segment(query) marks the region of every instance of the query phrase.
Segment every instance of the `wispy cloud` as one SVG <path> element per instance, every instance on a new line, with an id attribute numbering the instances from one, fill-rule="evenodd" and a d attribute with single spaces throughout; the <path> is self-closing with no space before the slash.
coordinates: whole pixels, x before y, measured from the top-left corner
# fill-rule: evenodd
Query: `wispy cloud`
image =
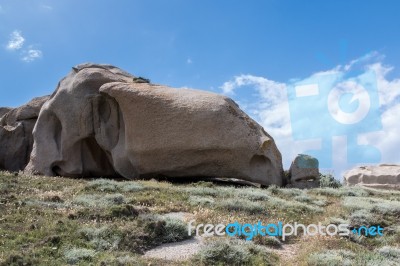
<path id="1" fill-rule="evenodd" d="M 378 91 L 379 105 L 375 111 L 379 113 L 382 127 L 376 131 L 361 133 L 353 132 L 351 127 L 340 134 L 333 134 L 330 144 L 332 159 L 332 168 L 340 178 L 344 171 L 356 165 L 349 156 L 355 156 L 348 150 L 363 145 L 377 148 L 381 155 L 380 162 L 385 163 L 400 163 L 400 156 L 398 149 L 400 145 L 400 125 L 398 121 L 398 114 L 400 110 L 400 78 L 389 79 L 388 75 L 393 70 L 392 66 L 383 65 L 384 56 L 375 52 L 363 57 L 352 61 L 345 65 L 340 65 L 330 70 L 315 73 L 303 79 L 290 81 L 283 83 L 252 75 L 239 75 L 224 83 L 220 88 L 223 93 L 234 98 L 246 112 L 253 116 L 274 138 L 282 153 L 285 167 L 288 168 L 291 162 L 297 154 L 313 150 L 322 149 L 321 142 L 314 139 L 299 141 L 294 139 L 293 131 L 296 125 L 298 131 L 303 125 L 302 132 L 318 132 L 320 126 L 317 122 L 319 117 L 325 114 L 329 116 L 329 112 L 312 114 L 304 112 L 312 105 L 318 105 L 325 109 L 331 104 L 326 101 L 319 101 L 306 100 L 303 105 L 299 105 L 296 109 L 291 105 L 289 89 L 298 84 L 309 84 L 322 76 L 340 77 L 336 80 L 332 80 L 331 88 L 339 90 L 341 86 L 346 86 L 346 91 L 353 91 L 353 96 L 357 97 L 359 106 L 365 103 L 359 88 L 360 84 L 368 85 L 371 80 L 367 78 L 373 76 Z M 293 112 L 299 113 L 296 117 L 302 117 L 303 121 L 293 121 Z M 349 100 L 345 94 L 340 106 L 347 98 L 351 108 L 354 97 Z M 331 125 L 327 124 L 322 130 L 328 130 Z M 358 137 L 354 140 L 345 136 L 355 136 Z M 353 106 L 357 107 L 356 101 Z"/>
<path id="2" fill-rule="evenodd" d="M 53 10 L 53 7 L 49 5 L 43 4 L 41 6 L 42 8 L 50 11 Z"/>
<path id="3" fill-rule="evenodd" d="M 188 64 L 192 64 L 193 62 L 191 58 L 187 58 L 186 64 L 187 63 Z"/>
<path id="4" fill-rule="evenodd" d="M 27 62 L 31 62 L 42 57 L 42 51 L 37 49 L 30 49 L 28 50 L 23 52 L 21 59 L 22 61 Z"/>
<path id="5" fill-rule="evenodd" d="M 32 62 L 42 57 L 43 56 L 43 52 L 32 45 L 30 45 L 26 48 L 24 48 L 25 40 L 20 30 L 14 30 L 10 35 L 10 37 L 6 47 L 7 50 L 14 51 L 19 51 L 19 53 L 21 61 L 28 62 L 26 63 Z"/>
<path id="6" fill-rule="evenodd" d="M 11 33 L 9 41 L 6 48 L 9 50 L 17 50 L 21 49 L 25 41 L 25 38 L 23 37 L 21 32 L 17 30 L 16 30 Z"/>

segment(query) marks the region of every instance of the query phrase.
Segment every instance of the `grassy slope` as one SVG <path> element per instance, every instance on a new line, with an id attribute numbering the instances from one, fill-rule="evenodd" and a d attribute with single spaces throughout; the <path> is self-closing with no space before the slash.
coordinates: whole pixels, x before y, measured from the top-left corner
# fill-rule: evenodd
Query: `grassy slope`
<path id="1" fill-rule="evenodd" d="M 162 243 L 177 241 L 186 238 L 186 225 L 172 220 L 164 220 L 156 215 L 171 212 L 189 212 L 195 215 L 196 223 L 227 223 L 237 221 L 244 223 L 254 223 L 260 220 L 266 223 L 280 221 L 284 223 L 338 223 L 346 221 L 353 225 L 382 225 L 386 228 L 384 237 L 367 238 L 319 237 L 290 237 L 282 246 L 297 246 L 298 250 L 291 256 L 282 255 L 280 244 L 276 239 L 256 238 L 244 248 L 241 242 L 208 239 L 209 247 L 191 260 L 184 262 L 188 265 L 225 263 L 232 264 L 227 255 L 234 254 L 236 262 L 246 261 L 250 264 L 315 265 L 369 264 L 400 264 L 400 192 L 355 188 L 323 188 L 308 190 L 271 188 L 265 189 L 225 186 L 204 182 L 185 184 L 175 184 L 153 181 L 129 181 L 91 180 L 19 175 L 2 172 L 0 176 L 0 265 L 64 265 L 68 263 L 82 265 L 147 265 L 151 262 L 155 265 L 172 264 L 164 261 L 141 258 L 144 251 Z M 267 252 L 262 246 L 269 247 Z"/>

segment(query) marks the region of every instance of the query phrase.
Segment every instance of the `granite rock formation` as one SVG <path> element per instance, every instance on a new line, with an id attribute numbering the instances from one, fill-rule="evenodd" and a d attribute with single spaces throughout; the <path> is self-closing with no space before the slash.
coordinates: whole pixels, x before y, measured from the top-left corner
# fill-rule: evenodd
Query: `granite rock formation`
<path id="1" fill-rule="evenodd" d="M 0 108 L 0 169 L 11 171 L 16 171 L 23 170 L 28 163 L 33 144 L 33 139 L 32 132 L 39 114 L 39 112 L 42 106 L 49 98 L 49 96 L 35 98 L 26 104 L 20 107 L 12 109 L 13 108 Z"/>
<path id="2" fill-rule="evenodd" d="M 367 187 L 387 189 L 400 189 L 400 165 L 390 164 L 382 164 L 375 166 L 362 166 L 352 169 L 345 173 L 344 178 L 345 184 L 349 186 L 359 185 Z"/>
<path id="3" fill-rule="evenodd" d="M 83 64 L 74 67 L 70 73 L 60 81 L 55 91 L 42 107 L 33 132 L 34 144 L 29 163 L 25 170 L 33 173 L 76 177 L 87 176 L 121 176 L 132 179 L 142 176 L 205 177 L 225 177 L 241 179 L 265 185 L 275 184 L 279 186 L 283 185 L 283 172 L 281 155 L 272 137 L 258 124 L 242 111 L 234 101 L 224 96 L 204 91 L 188 89 L 178 89 L 149 83 L 146 79 L 135 77 L 115 66 L 94 64 Z"/>

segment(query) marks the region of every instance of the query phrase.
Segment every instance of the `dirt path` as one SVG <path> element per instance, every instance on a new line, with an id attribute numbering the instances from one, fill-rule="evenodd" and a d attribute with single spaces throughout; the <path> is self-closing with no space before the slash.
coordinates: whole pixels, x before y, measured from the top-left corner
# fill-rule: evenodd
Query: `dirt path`
<path id="1" fill-rule="evenodd" d="M 145 253 L 144 257 L 178 261 L 186 260 L 187 259 L 198 252 L 201 248 L 203 244 L 203 240 L 199 237 L 195 237 L 195 238 L 179 242 L 173 243 L 164 244 L 150 250 Z"/>
<path id="2" fill-rule="evenodd" d="M 194 238 L 180 242 L 163 244 L 155 248 L 148 251 L 144 254 L 144 257 L 161 259 L 175 261 L 181 261 L 186 260 L 197 253 L 201 249 L 204 244 L 204 238 L 195 236 Z M 291 244 L 285 244 L 279 249 L 267 249 L 277 254 L 281 259 L 282 263 L 288 262 L 292 262 L 292 259 L 297 255 L 300 248 L 300 243 L 295 243 Z M 177 219 L 184 221 L 190 220 L 194 216 L 189 213 L 179 212 L 163 214 L 164 218 L 165 217 Z"/>

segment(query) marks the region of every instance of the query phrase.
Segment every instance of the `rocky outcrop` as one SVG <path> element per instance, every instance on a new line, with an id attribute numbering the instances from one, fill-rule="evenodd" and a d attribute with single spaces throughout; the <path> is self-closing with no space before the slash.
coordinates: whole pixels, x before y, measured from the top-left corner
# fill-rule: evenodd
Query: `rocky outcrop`
<path id="1" fill-rule="evenodd" d="M 23 170 L 28 163 L 33 144 L 33 139 L 32 132 L 41 108 L 44 103 L 50 97 L 48 96 L 35 98 L 28 103 L 18 108 L 13 109 L 9 108 L 0 108 L 0 116 L 2 112 L 3 114 L 0 120 L 0 169 L 11 171 L 16 171 Z"/>
<path id="2" fill-rule="evenodd" d="M 1 117 L 7 113 L 8 112 L 12 110 L 12 108 L 4 107 L 0 107 L 0 120 L 1 118 Z"/>
<path id="3" fill-rule="evenodd" d="M 287 187 L 302 188 L 310 188 L 319 187 L 319 181 L 320 177 L 319 172 L 319 163 L 317 159 L 311 156 L 303 154 L 298 154 L 292 163 L 289 170 L 288 183 Z"/>
<path id="4" fill-rule="evenodd" d="M 188 89 L 177 89 L 149 83 L 146 79 L 137 78 L 115 67 L 108 65 L 84 64 L 75 67 L 59 84 L 52 96 L 43 106 L 34 130 L 34 145 L 27 171 L 48 175 L 74 176 L 112 176 L 119 175 L 132 179 L 140 176 L 209 177 L 228 177 L 246 180 L 264 185 L 282 185 L 283 172 L 281 155 L 272 137 L 266 133 L 264 129 L 242 111 L 237 104 L 227 97 L 208 92 Z"/>
<path id="5" fill-rule="evenodd" d="M 346 185 L 350 186 L 359 185 L 367 187 L 387 189 L 400 189 L 400 165 L 390 164 L 383 164 L 376 166 L 363 166 L 352 169 L 345 173 L 344 177 L 344 181 Z"/>

